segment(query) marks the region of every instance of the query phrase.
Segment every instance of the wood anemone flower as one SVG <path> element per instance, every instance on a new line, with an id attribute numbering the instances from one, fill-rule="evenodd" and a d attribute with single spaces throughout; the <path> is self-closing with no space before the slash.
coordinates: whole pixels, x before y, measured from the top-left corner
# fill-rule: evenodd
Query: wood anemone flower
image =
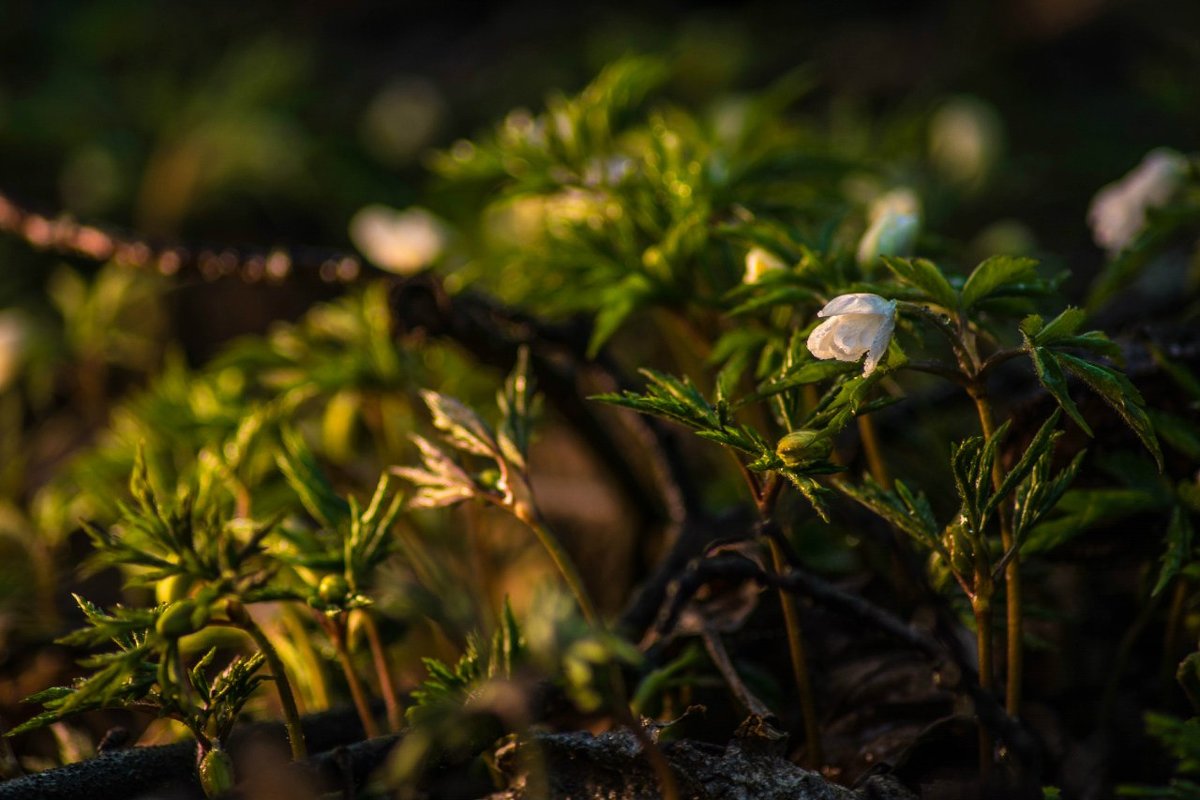
<path id="1" fill-rule="evenodd" d="M 871 293 L 853 293 L 838 296 L 829 302 L 818 313 L 818 317 L 828 318 L 808 335 L 807 346 L 813 356 L 819 359 L 834 359 L 851 362 L 857 361 L 865 355 L 864 376 L 870 375 L 876 368 L 886 351 L 894 330 L 896 310 L 896 302 Z"/>

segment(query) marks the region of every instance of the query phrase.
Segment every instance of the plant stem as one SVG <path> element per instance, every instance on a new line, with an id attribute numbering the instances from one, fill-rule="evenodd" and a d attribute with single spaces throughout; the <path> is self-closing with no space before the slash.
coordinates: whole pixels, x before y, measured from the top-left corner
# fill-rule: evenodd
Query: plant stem
<path id="1" fill-rule="evenodd" d="M 276 684 L 276 688 L 285 718 L 285 726 L 294 762 L 301 762 L 307 759 L 307 750 L 303 731 L 300 722 L 300 717 L 290 683 L 277 652 L 261 628 L 248 616 L 237 625 L 250 636 L 265 657 Z"/>
<path id="2" fill-rule="evenodd" d="M 356 711 L 362 723 L 367 738 L 375 738 L 381 734 L 370 707 L 365 690 L 352 662 L 347 646 L 347 616 L 342 612 L 336 619 L 328 620 L 327 625 L 339 663 L 347 682 Z"/>
<path id="3" fill-rule="evenodd" d="M 403 726 L 403 707 L 392 678 L 387 656 L 375 619 L 368 611 L 362 610 L 360 614 L 370 647 L 374 665 L 380 684 L 380 690 L 385 704 L 389 730 L 394 733 L 399 731 Z"/>
<path id="4" fill-rule="evenodd" d="M 990 588 L 979 590 L 971 601 L 975 619 L 979 667 L 979 685 L 984 692 L 994 692 L 992 641 L 992 630 Z M 986 780 L 991 771 L 993 756 L 993 743 L 990 731 L 980 721 L 979 730 L 979 756 L 981 777 Z M 977 589 L 980 583 L 990 583 L 990 578 L 985 572 L 977 572 Z"/>
<path id="5" fill-rule="evenodd" d="M 1006 686 L 1005 699 L 1006 711 L 1013 717 L 1019 716 L 1023 680 L 1022 591 L 1020 576 L 1020 552 L 1014 539 L 1008 503 L 1001 503 L 998 512 L 1002 549 L 1009 560 L 1005 566 L 1006 636 Z M 996 432 L 991 404 L 984 387 L 978 381 L 971 390 L 985 439 L 990 441 Z M 998 489 L 1003 481 L 1002 468 L 998 461 L 993 465 L 993 485 Z"/>
<path id="6" fill-rule="evenodd" d="M 564 580 L 573 593 L 583 615 L 589 626 L 598 633 L 606 634 L 607 630 L 593 603 L 573 562 L 554 534 L 545 523 L 532 503 L 518 503 L 508 508 L 514 515 L 531 528 L 555 564 Z M 627 692 L 619 664 L 614 661 L 610 663 L 607 671 L 614 702 L 614 712 L 619 722 L 630 730 L 641 746 L 657 778 L 663 800 L 678 800 L 678 789 L 669 764 L 661 750 L 646 733 L 631 710 Z"/>
<path id="7" fill-rule="evenodd" d="M 818 769 L 822 764 L 823 755 L 815 702 L 798 613 L 794 598 L 782 587 L 778 592 L 786 628 L 793 675 L 799 694 L 809 763 Z M 785 558 L 780 546 L 773 537 L 767 536 L 776 574 L 783 575 L 786 570 Z"/>
<path id="8" fill-rule="evenodd" d="M 598 630 L 603 630 L 601 620 L 580 576 L 569 555 L 559 542 L 557 538 L 541 519 L 540 515 L 531 505 L 519 504 L 512 509 L 513 513 L 532 530 L 554 563 L 564 581 L 573 594 L 588 625 Z"/>
<path id="9" fill-rule="evenodd" d="M 856 417 L 863 447 L 871 475 L 879 485 L 888 490 L 892 489 L 892 480 L 884 459 L 873 417 L 869 415 Z"/>

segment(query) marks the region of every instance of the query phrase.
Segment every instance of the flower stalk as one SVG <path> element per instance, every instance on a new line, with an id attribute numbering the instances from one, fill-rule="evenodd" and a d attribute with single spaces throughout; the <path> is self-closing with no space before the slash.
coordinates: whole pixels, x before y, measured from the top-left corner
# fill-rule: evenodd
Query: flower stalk
<path id="1" fill-rule="evenodd" d="M 380 685 L 380 692 L 383 697 L 390 732 L 396 733 L 404 727 L 404 709 L 391 674 L 386 651 L 375 619 L 368 611 L 361 611 L 360 615 L 371 652 L 374 666 Z"/>
<path id="2" fill-rule="evenodd" d="M 284 722 L 293 761 L 300 762 L 307 760 L 307 749 L 299 713 L 290 682 L 278 653 L 262 629 L 244 612 L 241 619 L 234 619 L 233 623 L 250 636 L 264 656 L 274 679 L 281 706 L 284 714 Z"/>

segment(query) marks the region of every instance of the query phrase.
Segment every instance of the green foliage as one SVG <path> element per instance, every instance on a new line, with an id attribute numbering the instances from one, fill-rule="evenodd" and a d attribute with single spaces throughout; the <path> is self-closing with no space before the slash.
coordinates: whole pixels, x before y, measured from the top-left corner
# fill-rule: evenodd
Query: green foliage
<path id="1" fill-rule="evenodd" d="M 73 714 L 100 708 L 146 708 L 181 721 L 194 733 L 204 749 L 227 738 L 242 708 L 266 678 L 258 672 L 264 661 L 262 654 L 232 658 L 220 672 L 209 677 L 218 650 L 210 649 L 189 669 L 185 668 L 178 649 L 177 636 L 163 636 L 160 622 L 172 609 L 171 605 L 145 609 L 116 607 L 107 613 L 79 596 L 75 597 L 89 625 L 58 640 L 63 644 L 93 648 L 109 644 L 117 649 L 90 656 L 80 663 L 95 672 L 70 686 L 50 688 L 27 698 L 27 702 L 41 703 L 47 710 L 8 732 L 10 736 L 43 727 Z"/>
<path id="2" fill-rule="evenodd" d="M 200 490 L 187 491 L 177 503 L 168 502 L 152 487 L 151 474 L 145 458 L 139 454 L 130 483 L 135 505 L 120 503 L 121 517 L 119 524 L 105 528 L 84 524 L 95 550 L 89 561 L 95 567 L 117 566 L 131 568 L 131 580 L 136 583 L 149 584 L 179 576 L 209 583 L 216 593 L 231 591 L 251 600 L 265 596 L 265 586 L 276 570 L 264 554 L 262 543 L 275 527 L 276 520 L 257 523 L 242 519 L 230 519 L 229 507 L 217 494 Z"/>
<path id="3" fill-rule="evenodd" d="M 526 659 L 526 649 L 521 630 L 506 599 L 503 607 L 499 625 L 488 644 L 484 645 L 477 636 L 470 637 L 465 652 L 453 667 L 433 658 L 422 659 L 430 676 L 412 694 L 413 704 L 407 711 L 408 718 L 415 725 L 432 722 L 449 713 L 457 713 L 472 694 L 477 693 L 482 683 L 489 680 L 510 678 Z"/>
<path id="4" fill-rule="evenodd" d="M 1070 354 L 1067 350 L 1074 349 L 1117 358 L 1120 351 L 1102 334 L 1095 331 L 1079 334 L 1078 329 L 1084 320 L 1084 314 L 1077 309 L 1069 308 L 1046 324 L 1036 315 L 1025 318 L 1021 325 L 1025 350 L 1031 358 L 1039 381 L 1082 430 L 1091 435 L 1092 431 L 1068 392 L 1067 374 L 1072 375 L 1086 384 L 1111 406 L 1134 432 L 1162 468 L 1163 458 L 1144 400 L 1135 386 L 1119 370 Z"/>
<path id="5" fill-rule="evenodd" d="M 292 430 L 284 429 L 277 459 L 280 468 L 297 497 L 319 527 L 315 530 L 300 526 L 284 526 L 280 533 L 289 546 L 282 557 L 292 564 L 312 572 L 307 600 L 310 605 L 330 615 L 370 605 L 372 600 L 364 592 L 372 582 L 376 571 L 391 553 L 393 544 L 389 534 L 403 507 L 404 496 L 392 491 L 392 477 L 386 473 L 381 476 L 365 510 L 355 497 L 344 498 L 338 495 L 317 464 L 315 457 L 302 438 Z"/>
<path id="6" fill-rule="evenodd" d="M 1194 800 L 1200 797 L 1200 782 L 1194 779 L 1200 778 L 1200 717 L 1183 720 L 1165 714 L 1147 713 L 1145 719 L 1148 734 L 1159 740 L 1178 762 L 1176 776 L 1168 785 L 1160 787 L 1142 786 L 1120 786 L 1119 795 L 1125 797 L 1154 798 L 1158 800 Z"/>

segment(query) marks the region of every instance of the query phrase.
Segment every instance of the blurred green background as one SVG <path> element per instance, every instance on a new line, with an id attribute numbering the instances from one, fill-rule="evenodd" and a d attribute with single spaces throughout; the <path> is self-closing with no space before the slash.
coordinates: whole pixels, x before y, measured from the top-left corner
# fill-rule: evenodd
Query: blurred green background
<path id="1" fill-rule="evenodd" d="M 1027 226 L 1039 248 L 1064 258 L 1079 275 L 1102 263 L 1084 224 L 1087 202 L 1098 187 L 1129 170 L 1152 146 L 1191 148 L 1200 124 L 1200 5 L 1189 1 L 1129 2 L 1098 0 L 1006 0 L 1002 2 L 868 2 L 707 4 L 518 2 L 508 4 L 307 2 L 294 4 L 101 1 L 93 3 L 5 2 L 0 47 L 0 189 L 32 208 L 73 214 L 151 235 L 222 244 L 316 244 L 349 248 L 345 224 L 356 209 L 374 201 L 404 207 L 422 195 L 424 153 L 474 133 L 515 106 L 538 107 L 549 90 L 575 91 L 611 59 L 629 53 L 667 54 L 674 68 L 669 92 L 689 104 L 718 107 L 798 66 L 810 69 L 817 89 L 802 102 L 836 137 L 861 140 L 882 156 L 922 150 L 929 116 L 949 97 L 970 94 L 994 110 L 1001 132 L 1003 158 L 985 191 L 935 212 L 941 234 L 969 241 L 985 222 L 1012 218 Z M 213 315 L 209 286 L 178 308 L 173 321 L 193 357 L 205 354 L 234 331 L 260 330 L 270 318 L 296 315 L 311 299 L 261 291 Z M 0 306 L 38 292 L 52 259 L 1 241 Z M 454 219 L 454 207 L 434 209 Z"/>

